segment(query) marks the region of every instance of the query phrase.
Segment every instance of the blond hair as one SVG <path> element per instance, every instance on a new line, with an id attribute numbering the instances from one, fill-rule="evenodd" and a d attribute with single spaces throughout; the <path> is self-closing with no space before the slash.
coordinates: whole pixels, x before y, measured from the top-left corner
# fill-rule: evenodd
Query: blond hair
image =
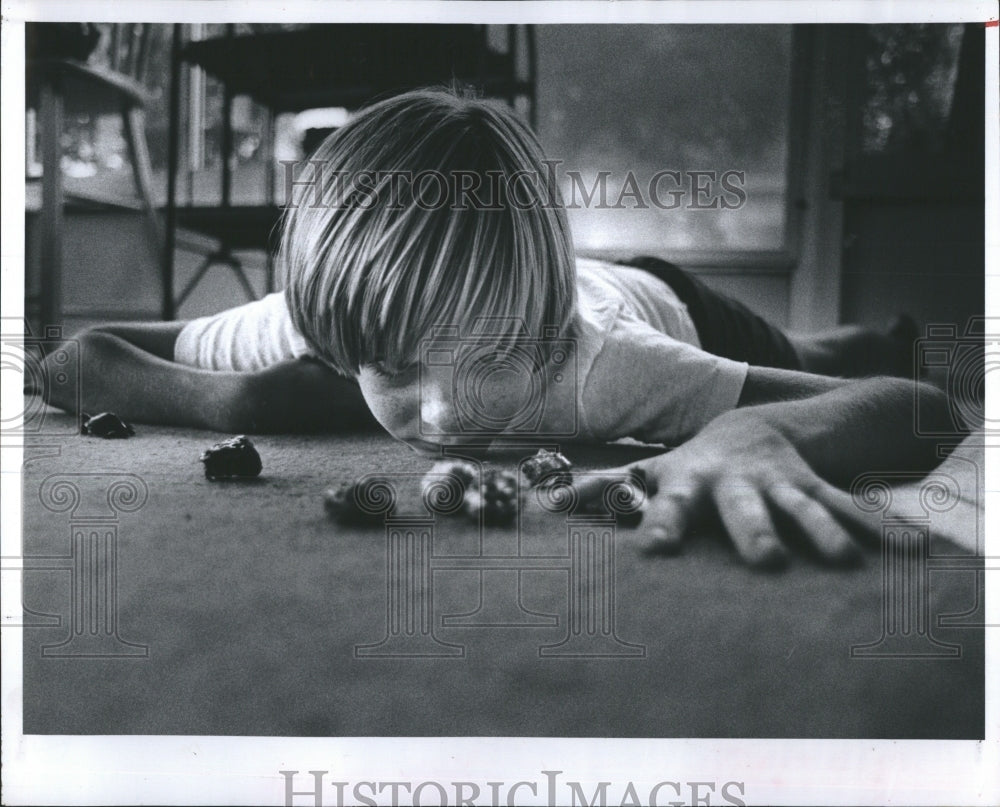
<path id="1" fill-rule="evenodd" d="M 323 180 L 323 189 L 304 188 L 300 199 L 286 209 L 280 258 L 288 303 L 295 325 L 319 355 L 339 372 L 353 376 L 363 365 L 376 364 L 386 371 L 397 371 L 416 362 L 420 343 L 442 326 L 470 330 L 479 318 L 506 324 L 498 336 L 498 350 L 521 322 L 531 337 L 569 333 L 576 309 L 576 280 L 572 241 L 558 187 L 536 136 L 511 109 L 450 91 L 420 90 L 389 98 L 367 108 L 327 138 L 312 157 L 314 178 Z M 437 204 L 428 203 L 427 187 L 438 183 Z M 489 190 L 471 195 L 460 190 L 472 183 Z M 446 184 L 425 181 L 440 175 Z"/>

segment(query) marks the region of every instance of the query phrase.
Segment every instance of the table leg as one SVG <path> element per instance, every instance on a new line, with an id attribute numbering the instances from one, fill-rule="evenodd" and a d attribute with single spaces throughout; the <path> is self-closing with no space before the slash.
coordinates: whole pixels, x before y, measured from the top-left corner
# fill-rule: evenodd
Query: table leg
<path id="1" fill-rule="evenodd" d="M 59 89 L 51 79 L 46 79 L 41 86 L 41 126 L 43 171 L 42 186 L 40 269 L 40 333 L 44 333 L 46 328 L 61 325 L 62 315 L 62 242 L 63 194 L 60 139 L 63 126 L 63 113 L 64 103 Z"/>

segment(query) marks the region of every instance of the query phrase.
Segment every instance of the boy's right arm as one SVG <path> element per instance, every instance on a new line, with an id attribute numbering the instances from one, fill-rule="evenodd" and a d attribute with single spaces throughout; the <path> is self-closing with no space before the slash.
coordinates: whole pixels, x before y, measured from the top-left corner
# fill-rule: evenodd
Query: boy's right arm
<path id="1" fill-rule="evenodd" d="M 173 361 L 174 344 L 185 322 L 113 324 L 88 329 L 76 337 L 80 346 L 79 379 L 80 401 L 62 390 L 77 390 L 76 384 L 46 384 L 47 403 L 71 411 L 78 407 L 85 412 L 115 411 L 122 418 L 139 422 L 193 427 L 228 432 L 277 432 L 329 430 L 366 425 L 373 422 L 357 386 L 318 363 L 304 359 L 284 361 L 257 372 L 231 372 L 196 369 Z M 56 365 L 46 358 L 45 372 L 56 373 Z"/>

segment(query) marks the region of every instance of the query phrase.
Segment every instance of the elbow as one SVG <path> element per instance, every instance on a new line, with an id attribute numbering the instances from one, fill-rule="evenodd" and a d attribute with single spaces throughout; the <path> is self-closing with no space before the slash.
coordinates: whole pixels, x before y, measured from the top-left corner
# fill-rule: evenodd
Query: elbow
<path id="1" fill-rule="evenodd" d="M 108 344 L 116 339 L 117 335 L 111 327 L 103 325 L 93 325 L 82 329 L 74 334 L 72 338 L 67 340 L 65 344 L 75 344 L 81 356 L 98 351 L 102 351 Z"/>
<path id="2" fill-rule="evenodd" d="M 75 333 L 73 337 L 64 342 L 64 346 L 76 344 L 81 354 L 86 352 L 88 348 L 92 349 L 96 346 L 101 346 L 114 335 L 102 325 L 93 325 L 85 328 Z"/>
<path id="3" fill-rule="evenodd" d="M 24 382 L 24 394 L 39 396 L 44 403 L 72 414 L 77 414 L 85 409 L 84 384 L 93 373 L 88 373 L 87 368 L 105 351 L 107 335 L 95 327 L 83 330 L 46 351 L 40 362 L 25 367 Z"/>
<path id="4" fill-rule="evenodd" d="M 120 346 L 115 336 L 101 326 L 92 326 L 79 331 L 45 356 L 41 365 L 42 374 L 33 384 L 26 380 L 25 391 L 39 394 L 45 403 L 73 414 L 98 411 L 109 408 L 118 408 L 121 403 L 120 392 L 111 379 Z"/>
<path id="5" fill-rule="evenodd" d="M 892 379 L 899 390 L 909 396 L 910 422 L 907 429 L 912 435 L 914 467 L 928 471 L 939 465 L 951 452 L 955 445 L 966 437 L 969 433 L 983 428 L 983 400 L 957 400 L 939 387 L 926 382 L 900 379 Z"/>
<path id="6" fill-rule="evenodd" d="M 255 429 L 247 427 L 250 425 L 244 413 L 235 406 L 215 406 L 211 411 L 204 414 L 199 425 L 206 430 L 233 434 L 254 433 Z"/>
<path id="7" fill-rule="evenodd" d="M 965 399 L 952 397 L 948 392 L 931 383 L 895 377 L 871 378 L 867 383 L 878 385 L 888 396 L 904 404 L 899 408 L 909 414 L 914 437 L 921 438 L 960 439 L 969 433 L 982 428 L 983 399 Z"/>
<path id="8" fill-rule="evenodd" d="M 74 338 L 79 340 L 92 337 L 98 334 L 114 334 L 114 326 L 109 324 L 97 324 L 88 326 L 76 332 Z"/>
<path id="9" fill-rule="evenodd" d="M 962 438 L 971 432 L 982 430 L 984 426 L 984 400 L 976 396 L 974 390 L 954 390 L 950 395 L 940 388 L 925 382 L 917 382 L 914 394 L 914 427 L 918 435 L 923 436 L 944 438 Z"/>

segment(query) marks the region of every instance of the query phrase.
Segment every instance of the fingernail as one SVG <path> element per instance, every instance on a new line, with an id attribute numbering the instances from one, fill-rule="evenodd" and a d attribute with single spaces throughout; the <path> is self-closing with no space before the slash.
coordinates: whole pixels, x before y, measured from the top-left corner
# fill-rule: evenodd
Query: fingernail
<path id="1" fill-rule="evenodd" d="M 629 481 L 644 491 L 647 496 L 653 496 L 657 491 L 658 487 L 655 479 L 650 477 L 644 468 L 638 467 L 629 468 Z"/>
<path id="2" fill-rule="evenodd" d="M 664 529 L 660 527 L 653 527 L 648 534 L 649 540 L 646 549 L 646 554 L 663 554 L 672 555 L 676 554 L 680 551 L 681 543 L 677 538 L 669 533 Z"/>
<path id="3" fill-rule="evenodd" d="M 782 545 L 772 535 L 758 535 L 753 540 L 754 557 L 749 560 L 754 567 L 764 570 L 775 571 L 784 568 L 788 561 L 788 556 Z"/>

